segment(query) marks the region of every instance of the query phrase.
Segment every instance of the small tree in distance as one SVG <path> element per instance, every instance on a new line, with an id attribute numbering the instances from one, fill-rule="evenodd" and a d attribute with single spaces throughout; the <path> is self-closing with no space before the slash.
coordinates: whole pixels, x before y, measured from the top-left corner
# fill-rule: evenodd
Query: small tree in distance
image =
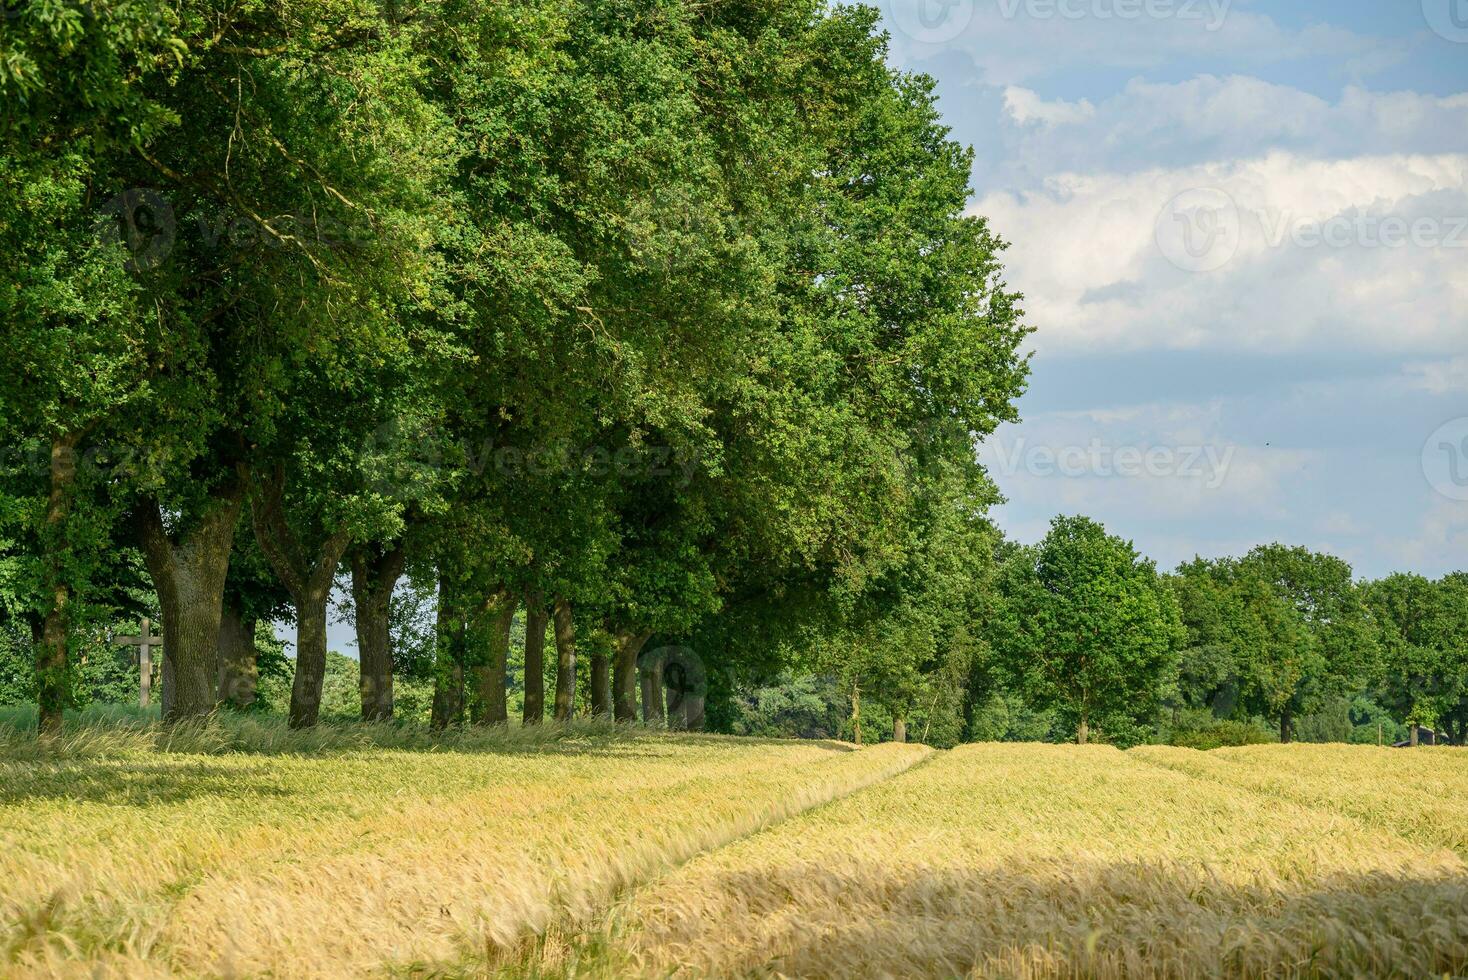
<path id="1" fill-rule="evenodd" d="M 1001 568 L 992 644 L 1018 685 L 1038 703 L 1052 703 L 1074 727 L 1077 744 L 1088 743 L 1093 723 L 1144 718 L 1155 708 L 1175 667 L 1176 653 L 1184 638 L 1177 598 L 1158 577 L 1154 563 L 1141 557 L 1129 541 L 1107 534 L 1103 526 L 1087 517 L 1055 517 L 1046 538 L 1037 546 L 1019 549 Z"/>

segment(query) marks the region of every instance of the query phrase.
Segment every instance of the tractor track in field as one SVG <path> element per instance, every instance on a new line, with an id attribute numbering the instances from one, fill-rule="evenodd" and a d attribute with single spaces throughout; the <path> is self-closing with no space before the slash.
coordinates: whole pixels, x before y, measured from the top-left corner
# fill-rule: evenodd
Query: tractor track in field
<path id="1" fill-rule="evenodd" d="M 539 958 L 531 952 L 539 945 L 596 935 L 632 895 L 649 888 L 693 861 L 722 850 L 793 820 L 881 786 L 927 765 L 945 752 L 913 744 L 904 751 L 907 756 L 865 777 L 806 799 L 795 798 L 794 805 L 782 805 L 757 819 L 729 827 L 729 832 L 690 848 L 648 874 L 620 884 L 598 898 L 592 909 L 560 916 L 541 935 L 526 935 L 517 947 L 495 951 L 488 956 L 472 952 L 452 964 L 385 964 L 388 975 L 432 976 L 437 977 L 522 975 L 517 965 Z"/>

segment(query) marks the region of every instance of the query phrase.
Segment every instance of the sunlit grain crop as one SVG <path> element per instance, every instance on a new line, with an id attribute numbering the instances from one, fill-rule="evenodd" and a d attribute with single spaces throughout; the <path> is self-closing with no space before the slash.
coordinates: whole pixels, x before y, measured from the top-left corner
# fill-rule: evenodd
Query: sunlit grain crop
<path id="1" fill-rule="evenodd" d="M 381 968 L 482 958 L 550 925 L 586 917 L 623 888 L 698 853 L 899 771 L 922 757 L 925 749 L 899 746 L 858 751 L 832 743 L 766 743 L 711 737 L 658 736 L 458 740 L 443 750 L 368 748 L 294 755 L 287 735 L 275 754 L 158 751 L 142 735 L 101 745 L 81 737 L 71 751 L 0 763 L 0 974 L 346 976 Z"/>
<path id="2" fill-rule="evenodd" d="M 1249 789 L 1266 795 L 1344 813 L 1429 846 L 1449 847 L 1468 857 L 1468 810 L 1461 802 L 1468 799 L 1468 755 L 1459 749 L 1422 747 L 1408 752 L 1389 748 L 1316 745 L 1259 745 L 1204 752 L 1161 746 L 1135 748 L 1130 754 L 1195 776 Z"/>
<path id="3" fill-rule="evenodd" d="M 564 948 L 542 950 L 530 971 L 708 975 L 899 976 L 1175 976 L 1444 975 L 1468 968 L 1468 868 L 1458 854 L 1413 843 L 1384 826 L 1163 768 L 1107 747 L 965 746 L 896 778 L 690 862 L 627 899 L 584 944 L 601 952 L 572 971 Z M 1342 748 L 1314 756 L 1314 765 L 1350 766 L 1354 750 Z"/>
<path id="4" fill-rule="evenodd" d="M 893 744 L 874 748 L 638 733 L 597 727 L 426 737 L 371 728 L 343 740 L 236 726 L 167 735 L 146 729 L 25 750 L 0 766 L 0 975 L 18 976 L 679 975 L 1110 977 L 1452 975 L 1468 971 L 1468 870 L 1451 804 L 1464 794 L 1464 757 L 1451 751 L 1409 753 L 1338 746 L 1269 746 L 1205 754 L 1188 750 L 1028 745 L 967 746 L 945 754 Z"/>

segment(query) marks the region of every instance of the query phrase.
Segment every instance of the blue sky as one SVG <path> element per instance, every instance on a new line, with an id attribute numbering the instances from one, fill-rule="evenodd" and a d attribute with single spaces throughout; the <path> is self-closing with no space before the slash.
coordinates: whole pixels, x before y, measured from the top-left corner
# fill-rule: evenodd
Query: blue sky
<path id="1" fill-rule="evenodd" d="M 1028 320 L 1037 328 L 1032 386 L 1019 405 L 1025 421 L 997 432 L 982 454 L 1009 500 L 995 516 L 1020 541 L 1037 540 L 1054 513 L 1089 513 L 1169 568 L 1194 555 L 1234 554 L 1274 539 L 1332 551 L 1370 577 L 1405 568 L 1433 575 L 1468 566 L 1468 0 L 1290 0 L 881 0 L 897 66 L 933 75 L 953 136 L 975 148 L 973 209 L 1009 241 L 1008 280 L 1027 295 Z"/>

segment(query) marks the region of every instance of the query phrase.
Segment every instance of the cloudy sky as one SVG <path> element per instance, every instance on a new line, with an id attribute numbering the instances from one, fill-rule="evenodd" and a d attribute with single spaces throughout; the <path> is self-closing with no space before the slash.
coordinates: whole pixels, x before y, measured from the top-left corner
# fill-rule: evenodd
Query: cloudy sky
<path id="1" fill-rule="evenodd" d="M 973 213 L 986 216 L 1006 241 L 1009 284 L 1025 293 L 1035 352 L 1032 386 L 1020 404 L 1023 423 L 1003 428 L 983 453 L 1008 500 L 997 517 L 1019 540 L 1036 541 L 1056 512 L 1094 515 L 1168 568 L 1195 555 L 1235 554 L 1275 539 L 1330 551 L 1350 560 L 1362 576 L 1406 568 L 1433 575 L 1468 566 L 1468 0 L 882 0 L 898 66 L 934 76 L 953 136 L 975 148 Z"/>

